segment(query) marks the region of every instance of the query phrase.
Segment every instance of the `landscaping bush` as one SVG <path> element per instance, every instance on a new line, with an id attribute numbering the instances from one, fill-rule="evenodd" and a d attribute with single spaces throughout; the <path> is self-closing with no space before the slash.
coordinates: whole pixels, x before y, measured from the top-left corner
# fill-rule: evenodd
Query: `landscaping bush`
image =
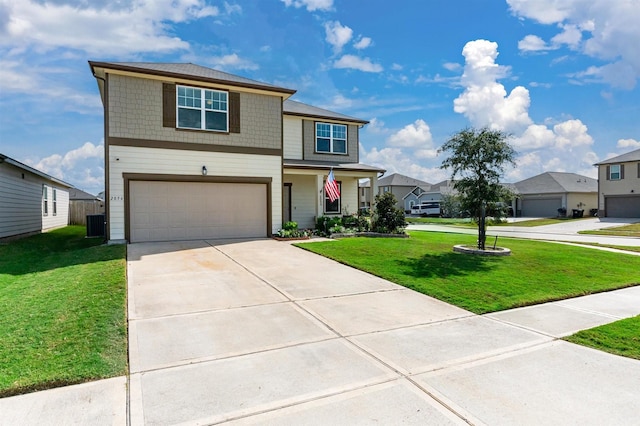
<path id="1" fill-rule="evenodd" d="M 375 197 L 375 210 L 372 219 L 372 228 L 374 232 L 383 233 L 392 233 L 399 234 L 404 233 L 404 229 L 406 224 L 403 210 L 396 207 L 396 198 L 392 193 L 388 192 Z"/>
<path id="2" fill-rule="evenodd" d="M 276 237 L 285 238 L 301 238 L 309 236 L 309 232 L 304 230 L 298 230 L 298 223 L 293 221 L 289 221 L 284 223 L 282 229 L 278 231 L 275 235 Z"/>

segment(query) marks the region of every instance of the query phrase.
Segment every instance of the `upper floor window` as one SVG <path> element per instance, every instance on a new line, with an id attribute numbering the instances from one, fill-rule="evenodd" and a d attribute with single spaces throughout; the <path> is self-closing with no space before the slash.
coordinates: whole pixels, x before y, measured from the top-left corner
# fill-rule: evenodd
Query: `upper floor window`
<path id="1" fill-rule="evenodd" d="M 184 86 L 177 86 L 177 127 L 180 128 L 217 131 L 227 132 L 229 128 L 228 105 L 228 93 L 224 91 L 213 90 L 196 88 Z"/>
<path id="2" fill-rule="evenodd" d="M 53 189 L 52 196 L 53 194 L 53 200 L 52 198 L 53 205 L 52 203 L 53 215 L 56 216 L 57 214 L 57 190 L 55 189 Z"/>
<path id="3" fill-rule="evenodd" d="M 619 180 L 622 178 L 621 171 L 621 166 L 619 165 L 611 165 L 610 168 L 609 176 L 609 180 Z"/>
<path id="4" fill-rule="evenodd" d="M 316 152 L 339 154 L 347 154 L 347 125 L 320 123 L 316 123 Z"/>

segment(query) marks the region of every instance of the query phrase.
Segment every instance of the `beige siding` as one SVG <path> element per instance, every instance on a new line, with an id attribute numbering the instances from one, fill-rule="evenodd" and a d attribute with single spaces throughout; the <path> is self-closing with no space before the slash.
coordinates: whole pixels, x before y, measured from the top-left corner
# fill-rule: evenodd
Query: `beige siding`
<path id="1" fill-rule="evenodd" d="M 315 228 L 316 208 L 316 177 L 305 175 L 285 175 L 284 182 L 292 183 L 291 192 L 291 214 L 292 220 L 298 223 L 299 228 Z"/>
<path id="2" fill-rule="evenodd" d="M 595 192 L 593 193 L 571 193 L 567 194 L 567 201 L 566 206 L 568 213 L 566 214 L 571 214 L 571 209 L 583 209 L 585 215 L 589 215 L 589 210 L 598 208 L 598 196 Z"/>
<path id="3" fill-rule="evenodd" d="M 357 214 L 358 210 L 358 179 L 350 176 L 341 176 L 336 173 L 336 180 L 340 181 L 342 185 L 341 190 L 341 214 Z"/>
<path id="4" fill-rule="evenodd" d="M 343 163 L 358 163 L 358 151 L 359 147 L 358 140 L 358 126 L 350 124 L 347 130 L 347 155 L 339 154 L 333 154 L 315 153 L 315 121 L 309 120 L 303 120 L 303 138 L 304 160 L 310 160 L 331 161 Z M 324 122 L 330 123 L 330 121 L 321 121 Z"/>
<path id="5" fill-rule="evenodd" d="M 109 102 L 109 136 L 114 137 L 192 143 L 227 145 L 256 148 L 282 149 L 282 101 L 280 97 L 248 93 L 240 93 L 241 132 L 228 134 L 219 132 L 180 130 L 163 127 L 162 82 L 158 81 L 119 75 L 110 75 L 108 88 Z"/>
<path id="6" fill-rule="evenodd" d="M 286 115 L 283 119 L 283 155 L 285 159 L 292 159 L 299 160 L 303 159 L 302 128 L 302 119 L 298 117 L 288 117 Z"/>
<path id="7" fill-rule="evenodd" d="M 607 175 L 606 173 L 607 165 L 603 165 L 599 166 L 599 189 L 600 193 L 599 208 L 603 213 L 605 208 L 604 201 L 604 197 L 615 195 L 629 195 L 640 192 L 640 178 L 638 175 L 638 162 L 628 162 L 619 164 L 624 164 L 624 179 L 618 180 L 607 180 Z"/>
<path id="8" fill-rule="evenodd" d="M 110 167 L 110 195 L 109 211 L 110 215 L 110 240 L 121 240 L 125 238 L 124 182 L 122 174 L 127 173 L 192 175 L 201 175 L 202 165 L 207 166 L 209 176 L 248 177 L 272 177 L 272 232 L 277 232 L 281 225 L 282 219 L 282 201 L 281 158 L 277 156 L 267 156 L 240 154 L 200 152 L 196 151 L 179 151 L 164 149 L 154 149 L 134 147 L 111 146 L 109 155 Z"/>
<path id="9" fill-rule="evenodd" d="M 0 238 L 23 234 L 39 232 L 49 229 L 66 226 L 68 218 L 68 190 L 38 176 L 6 163 L 0 163 Z M 49 215 L 44 218 L 42 208 L 42 197 L 43 185 L 48 185 L 49 205 Z M 53 187 L 57 188 L 57 204 L 58 214 L 53 217 L 52 200 Z"/>

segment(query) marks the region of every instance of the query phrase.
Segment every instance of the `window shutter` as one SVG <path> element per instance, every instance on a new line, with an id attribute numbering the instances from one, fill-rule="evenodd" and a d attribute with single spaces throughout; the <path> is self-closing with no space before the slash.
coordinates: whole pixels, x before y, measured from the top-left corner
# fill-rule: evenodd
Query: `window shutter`
<path id="1" fill-rule="evenodd" d="M 621 164 L 620 167 L 620 178 L 621 180 L 624 179 L 624 164 Z"/>
<path id="2" fill-rule="evenodd" d="M 606 180 L 610 180 L 610 166 L 606 166 Z"/>
<path id="3" fill-rule="evenodd" d="M 640 163 L 638 163 L 637 166 L 637 177 L 640 178 Z"/>
<path id="4" fill-rule="evenodd" d="M 229 133 L 240 133 L 240 93 L 234 92 L 229 92 Z"/>
<path id="5" fill-rule="evenodd" d="M 167 83 L 163 83 L 163 127 L 167 127 L 176 128 L 176 88 L 175 84 Z"/>

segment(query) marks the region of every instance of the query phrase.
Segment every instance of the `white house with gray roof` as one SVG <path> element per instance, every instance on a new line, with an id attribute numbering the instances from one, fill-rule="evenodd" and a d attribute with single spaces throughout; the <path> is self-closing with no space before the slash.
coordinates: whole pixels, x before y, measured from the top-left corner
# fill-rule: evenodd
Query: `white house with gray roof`
<path id="1" fill-rule="evenodd" d="M 289 100 L 296 91 L 192 64 L 176 63 L 122 63 L 89 61 L 90 68 L 97 81 L 104 108 L 107 239 L 111 241 L 130 242 L 180 240 L 211 238 L 250 238 L 270 236 L 282 227 L 283 222 L 294 220 L 303 228 L 312 227 L 319 216 L 355 213 L 358 208 L 358 179 L 369 178 L 374 182 L 383 169 L 360 164 L 358 152 L 359 130 L 367 121 Z M 324 182 L 331 169 L 340 188 L 341 197 L 332 203 L 324 194 Z"/>
<path id="2" fill-rule="evenodd" d="M 632 151 L 595 164 L 598 168 L 599 185 L 598 192 L 599 196 L 598 205 L 600 217 L 609 217 L 640 218 L 640 149 Z"/>
<path id="3" fill-rule="evenodd" d="M 589 177 L 573 173 L 551 172 L 546 172 L 518 182 L 513 185 L 518 196 L 516 203 L 516 215 L 524 217 L 557 217 L 559 209 L 566 209 L 566 214 L 571 216 L 573 209 L 583 210 L 587 215 L 591 209 L 597 209 L 597 181 Z"/>

